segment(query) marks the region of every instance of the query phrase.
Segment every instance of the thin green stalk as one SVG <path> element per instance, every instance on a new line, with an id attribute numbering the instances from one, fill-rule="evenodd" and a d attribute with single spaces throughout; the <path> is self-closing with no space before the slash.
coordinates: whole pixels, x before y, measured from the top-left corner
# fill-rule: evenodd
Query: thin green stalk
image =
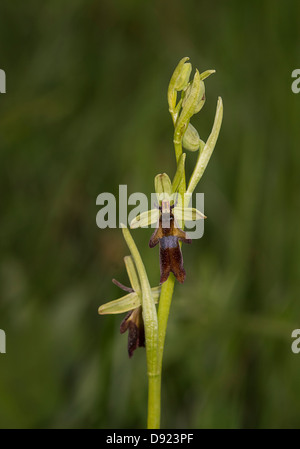
<path id="1" fill-rule="evenodd" d="M 155 374 L 148 373 L 148 408 L 147 429 L 160 429 L 161 400 L 161 370 Z"/>
<path id="2" fill-rule="evenodd" d="M 158 313 L 158 370 L 161 374 L 162 369 L 162 365 L 164 346 L 167 326 L 170 308 L 174 289 L 175 278 L 172 272 L 168 279 L 162 286 L 159 304 Z"/>

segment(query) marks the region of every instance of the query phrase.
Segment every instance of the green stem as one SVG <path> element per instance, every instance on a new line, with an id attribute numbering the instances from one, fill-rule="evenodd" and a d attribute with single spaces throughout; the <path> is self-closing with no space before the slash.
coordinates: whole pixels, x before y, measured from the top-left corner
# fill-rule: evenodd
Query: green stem
<path id="1" fill-rule="evenodd" d="M 155 374 L 148 373 L 148 412 L 147 429 L 159 429 L 160 427 L 161 400 L 161 369 L 160 372 Z"/>
<path id="2" fill-rule="evenodd" d="M 180 140 L 180 142 L 176 142 L 174 139 L 174 146 L 176 158 L 176 163 L 178 164 L 180 158 L 182 154 L 182 144 Z"/>
<path id="3" fill-rule="evenodd" d="M 172 272 L 167 280 L 162 286 L 159 304 L 158 313 L 158 321 L 159 325 L 158 330 L 158 370 L 161 374 L 162 369 L 162 365 L 164 346 L 167 326 L 170 308 L 174 289 L 175 278 Z"/>

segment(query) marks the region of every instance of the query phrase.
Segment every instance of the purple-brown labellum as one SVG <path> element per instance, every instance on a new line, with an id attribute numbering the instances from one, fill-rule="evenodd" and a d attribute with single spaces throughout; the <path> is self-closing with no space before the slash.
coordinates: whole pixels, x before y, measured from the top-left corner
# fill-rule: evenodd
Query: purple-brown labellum
<path id="1" fill-rule="evenodd" d="M 175 219 L 172 210 L 174 206 L 170 206 L 170 203 L 166 201 L 162 201 L 162 206 L 159 208 L 161 212 L 159 219 L 159 223 L 157 228 L 151 237 L 149 243 L 150 248 L 155 247 L 159 242 L 160 246 L 160 285 L 168 279 L 170 272 L 172 272 L 180 283 L 184 282 L 186 275 L 183 265 L 183 259 L 181 249 L 179 245 L 179 240 L 186 243 L 192 243 L 191 239 L 187 238 L 187 234 L 183 230 L 176 226 Z"/>
<path id="2" fill-rule="evenodd" d="M 143 318 L 142 313 L 142 307 L 140 306 L 128 312 L 125 317 L 121 323 L 120 328 L 120 333 L 122 334 L 128 330 L 128 352 L 130 359 L 135 351 L 138 347 L 145 347 L 145 335 Z M 123 290 L 131 293 L 135 291 L 133 289 L 124 285 L 115 279 L 111 279 L 113 283 Z"/>
<path id="3" fill-rule="evenodd" d="M 142 309 L 143 308 L 139 307 L 127 313 L 120 326 L 120 333 L 123 334 L 128 329 L 128 352 L 130 359 L 132 356 L 134 351 L 139 347 L 145 347 L 145 337 L 144 324 L 142 314 Z"/>

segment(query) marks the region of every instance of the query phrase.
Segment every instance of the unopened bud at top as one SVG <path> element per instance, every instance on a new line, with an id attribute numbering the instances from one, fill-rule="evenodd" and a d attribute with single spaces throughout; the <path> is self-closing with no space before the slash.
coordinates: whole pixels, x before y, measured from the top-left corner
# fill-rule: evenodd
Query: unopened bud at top
<path id="1" fill-rule="evenodd" d="M 160 195 L 161 194 L 167 194 L 169 197 L 172 193 L 172 189 L 171 182 L 169 176 L 165 173 L 161 174 L 160 174 L 155 177 L 155 188 L 156 194 Z"/>
<path id="2" fill-rule="evenodd" d="M 193 114 L 195 114 L 199 112 L 202 108 L 205 102 L 205 85 L 203 81 L 199 79 L 199 89 L 196 102 L 194 107 Z M 192 88 L 190 84 L 186 90 L 183 100 L 182 106 L 184 109 L 184 107 L 188 100 L 191 94 Z"/>
<path id="3" fill-rule="evenodd" d="M 184 89 L 188 85 L 191 72 L 192 68 L 192 65 L 189 63 L 185 63 L 182 67 L 178 77 L 177 78 L 174 85 L 175 90 L 180 91 Z"/>

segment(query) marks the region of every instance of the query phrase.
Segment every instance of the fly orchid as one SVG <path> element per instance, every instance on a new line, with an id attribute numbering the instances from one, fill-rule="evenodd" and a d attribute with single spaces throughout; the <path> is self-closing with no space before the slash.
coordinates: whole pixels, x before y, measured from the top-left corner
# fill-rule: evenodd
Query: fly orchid
<path id="1" fill-rule="evenodd" d="M 186 243 L 190 243 L 193 241 L 188 236 L 186 232 L 181 229 L 183 225 L 184 221 L 193 221 L 207 218 L 204 214 L 195 208 L 183 206 L 188 203 L 186 196 L 182 202 L 181 197 L 179 206 L 179 194 L 172 191 L 172 185 L 169 176 L 165 173 L 156 176 L 155 181 L 155 188 L 159 206 L 154 209 L 141 213 L 131 221 L 130 226 L 132 228 L 144 227 L 156 223 L 156 229 L 149 241 L 149 247 L 153 249 L 159 242 L 160 250 L 160 285 L 168 279 L 170 272 L 172 272 L 180 283 L 184 282 L 186 275 L 183 265 L 183 259 L 179 241 Z"/>
<path id="2" fill-rule="evenodd" d="M 147 360 L 148 390 L 148 429 L 160 429 L 161 379 L 164 345 L 169 314 L 174 288 L 175 278 L 180 282 L 184 282 L 186 276 L 181 251 L 181 242 L 192 243 L 184 228 L 185 222 L 200 220 L 206 218 L 202 212 L 189 206 L 191 197 L 199 181 L 202 177 L 212 154 L 218 138 L 223 118 L 223 103 L 221 97 L 218 98 L 216 112 L 212 130 L 206 141 L 201 140 L 197 131 L 190 122 L 193 116 L 203 108 L 206 100 L 204 80 L 216 70 L 208 70 L 201 73 L 197 70 L 190 81 L 192 67 L 187 56 L 179 62 L 172 75 L 168 89 L 168 104 L 174 127 L 173 141 L 177 168 L 172 184 L 166 173 L 157 175 L 155 179 L 155 187 L 157 202 L 150 210 L 140 213 L 130 223 L 131 229 L 150 226 L 157 227 L 149 242 L 150 248 L 160 244 L 160 286 L 151 289 L 143 261 L 128 228 L 122 226 L 122 232 L 131 254 L 124 259 L 130 282 L 132 287 L 126 287 L 114 280 L 112 281 L 128 293 L 123 297 L 103 305 L 99 309 L 99 314 L 111 314 L 128 312 L 121 324 L 120 332 L 128 331 L 128 351 L 130 358 L 136 348 L 145 345 Z M 188 183 L 186 183 L 185 164 L 186 154 L 183 150 L 198 152 L 197 161 Z M 156 311 L 158 300 L 160 305 Z M 171 271 L 175 276 L 169 276 Z"/>
<path id="3" fill-rule="evenodd" d="M 123 333 L 128 330 L 128 353 L 129 357 L 132 357 L 134 350 L 145 345 L 145 335 L 143 318 L 142 313 L 142 293 L 140 284 L 134 264 L 132 256 L 125 256 L 124 260 L 131 287 L 127 287 L 114 279 L 111 281 L 116 285 L 128 293 L 128 294 L 100 306 L 98 312 L 100 315 L 121 313 L 128 312 L 120 326 L 120 332 Z M 156 287 L 151 289 L 153 299 L 156 305 L 158 301 L 160 292 L 160 287 Z"/>

